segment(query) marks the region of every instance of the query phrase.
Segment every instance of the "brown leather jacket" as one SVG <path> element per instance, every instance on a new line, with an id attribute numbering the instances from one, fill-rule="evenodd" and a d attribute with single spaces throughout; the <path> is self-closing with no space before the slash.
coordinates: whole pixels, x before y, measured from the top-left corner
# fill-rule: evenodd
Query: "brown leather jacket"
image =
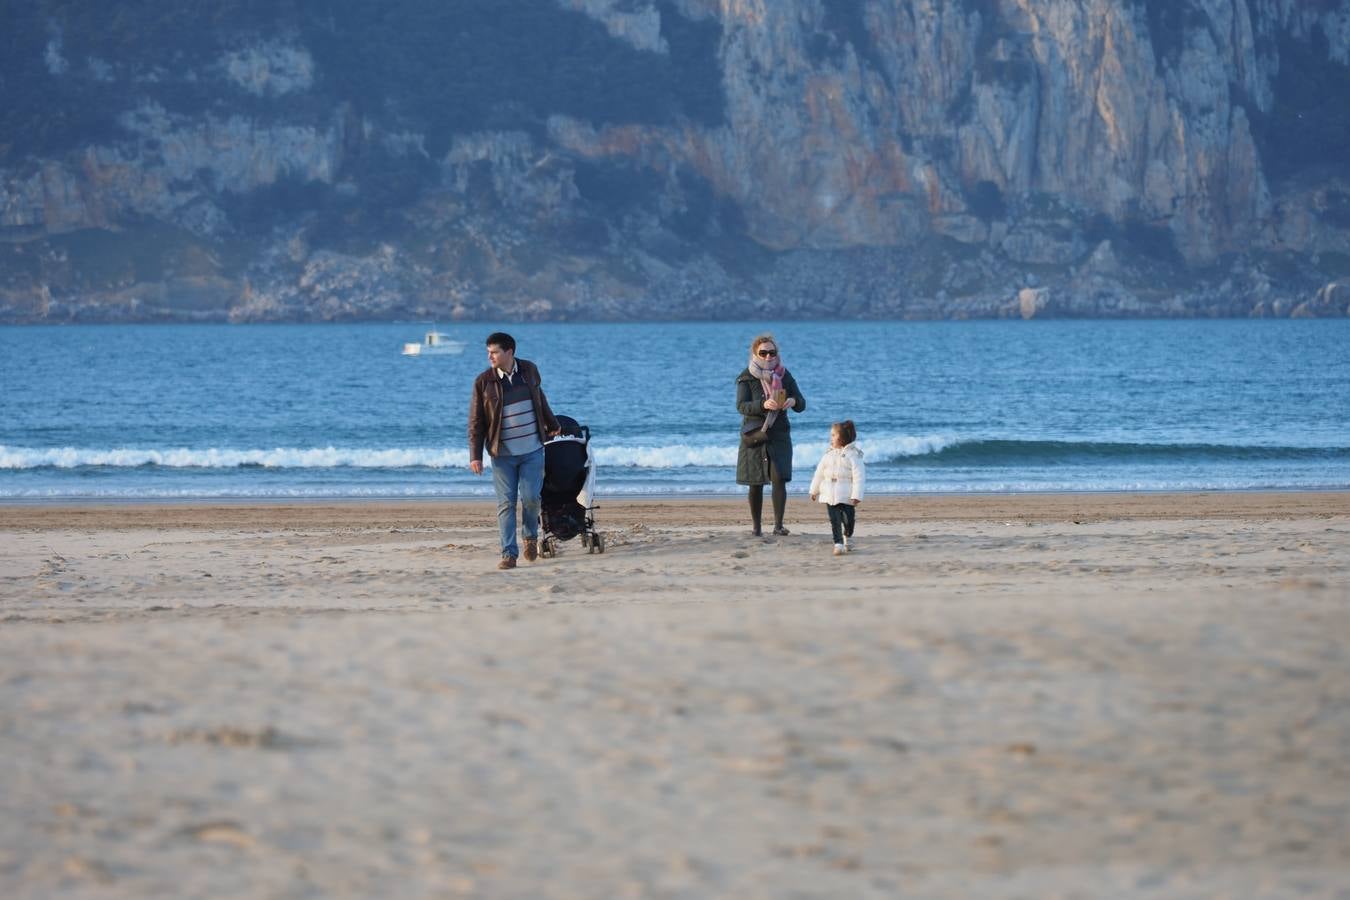
<path id="1" fill-rule="evenodd" d="M 503 391 L 495 367 L 489 367 L 477 377 L 474 383 L 469 409 L 468 426 L 469 455 L 471 461 L 481 461 L 485 444 L 489 455 L 500 456 L 502 423 Z M 537 367 L 527 360 L 516 358 L 515 363 L 531 392 L 541 442 L 546 441 L 549 434 L 557 433 L 561 428 L 541 388 L 541 380 Z"/>

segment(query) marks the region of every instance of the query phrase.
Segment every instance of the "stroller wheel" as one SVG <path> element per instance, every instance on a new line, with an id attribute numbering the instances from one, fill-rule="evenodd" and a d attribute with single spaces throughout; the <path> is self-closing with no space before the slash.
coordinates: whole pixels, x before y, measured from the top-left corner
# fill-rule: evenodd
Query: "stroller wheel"
<path id="1" fill-rule="evenodd" d="M 583 531 L 581 535 L 581 546 L 588 548 L 591 546 L 591 538 L 590 534 Z"/>
<path id="2" fill-rule="evenodd" d="M 593 537 L 592 543 L 595 548 L 595 552 L 599 553 L 603 553 L 605 549 L 604 536 L 597 532 Z"/>
<path id="3" fill-rule="evenodd" d="M 554 558 L 557 552 L 556 541 L 553 537 L 545 537 L 540 544 L 540 554 L 545 558 Z"/>

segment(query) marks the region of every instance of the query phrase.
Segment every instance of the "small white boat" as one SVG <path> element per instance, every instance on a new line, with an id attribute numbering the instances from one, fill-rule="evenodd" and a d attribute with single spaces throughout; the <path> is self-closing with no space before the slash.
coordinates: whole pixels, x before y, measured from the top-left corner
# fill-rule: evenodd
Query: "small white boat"
<path id="1" fill-rule="evenodd" d="M 448 334 L 435 331 L 435 324 L 431 323 L 432 327 L 424 336 L 422 342 L 409 342 L 403 344 L 402 355 L 409 356 L 440 355 L 457 355 L 462 353 L 465 348 L 465 342 L 451 338 Z"/>

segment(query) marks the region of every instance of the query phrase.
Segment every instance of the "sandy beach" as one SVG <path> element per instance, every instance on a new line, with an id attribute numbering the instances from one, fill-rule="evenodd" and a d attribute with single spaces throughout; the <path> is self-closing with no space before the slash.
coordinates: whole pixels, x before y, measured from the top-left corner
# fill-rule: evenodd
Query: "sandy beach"
<path id="1" fill-rule="evenodd" d="M 489 503 L 233 505 L 0 506 L 0 897 L 56 897 L 1350 897 L 1350 493 L 1205 493 L 880 497 L 860 507 L 857 553 L 833 558 L 823 508 L 792 497 L 786 538 L 749 537 L 743 499 L 607 500 L 596 513 L 609 547 L 598 556 L 569 541 L 559 557 L 498 573 L 494 507 Z"/>

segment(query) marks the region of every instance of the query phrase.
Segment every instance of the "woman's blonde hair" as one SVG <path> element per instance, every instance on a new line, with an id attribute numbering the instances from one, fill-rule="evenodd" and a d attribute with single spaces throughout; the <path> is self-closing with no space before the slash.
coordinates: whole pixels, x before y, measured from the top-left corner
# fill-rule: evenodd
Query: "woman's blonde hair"
<path id="1" fill-rule="evenodd" d="M 755 337 L 752 341 L 750 347 L 750 352 L 752 356 L 757 352 L 759 346 L 764 343 L 773 343 L 776 347 L 778 343 L 772 333 L 766 332 Z"/>

